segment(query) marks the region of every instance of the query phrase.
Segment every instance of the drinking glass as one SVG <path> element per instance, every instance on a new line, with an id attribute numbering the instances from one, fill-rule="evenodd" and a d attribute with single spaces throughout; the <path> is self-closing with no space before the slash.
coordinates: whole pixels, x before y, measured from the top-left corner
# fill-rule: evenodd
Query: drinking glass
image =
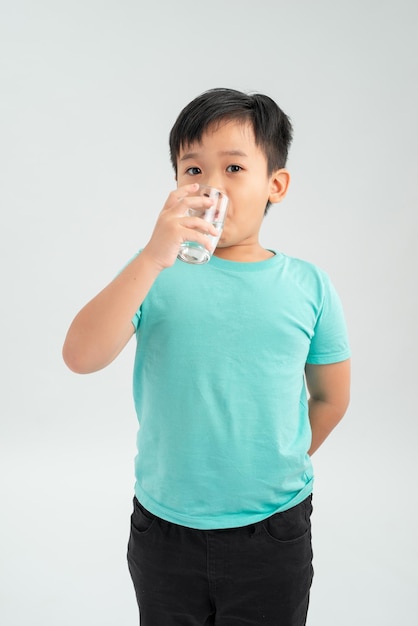
<path id="1" fill-rule="evenodd" d="M 192 264 L 203 264 L 209 261 L 221 235 L 226 215 L 228 203 L 228 198 L 224 193 L 213 187 L 206 185 L 200 185 L 195 194 L 189 194 L 192 196 L 202 196 L 212 198 L 216 202 L 208 208 L 203 207 L 199 209 L 189 209 L 185 215 L 199 217 L 209 222 L 217 229 L 217 236 L 207 235 L 211 242 L 212 246 L 210 251 L 202 245 L 196 242 L 191 241 L 187 241 L 182 244 L 178 254 L 178 258 L 183 261 Z"/>

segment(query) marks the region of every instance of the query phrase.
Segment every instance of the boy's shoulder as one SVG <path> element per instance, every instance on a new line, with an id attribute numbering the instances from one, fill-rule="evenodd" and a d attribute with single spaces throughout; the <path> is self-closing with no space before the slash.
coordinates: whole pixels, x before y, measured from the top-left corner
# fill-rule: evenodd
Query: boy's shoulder
<path id="1" fill-rule="evenodd" d="M 313 262 L 297 257 L 283 254 L 283 268 L 287 284 L 297 286 L 301 292 L 305 293 L 305 295 L 311 294 L 316 300 L 323 301 L 323 299 L 329 297 L 334 298 L 337 292 L 332 279 L 327 270 Z"/>
<path id="2" fill-rule="evenodd" d="M 330 278 L 328 272 L 317 264 L 302 258 L 285 254 L 281 252 L 280 253 L 276 252 L 278 254 L 283 258 L 284 262 L 290 269 L 296 273 L 299 273 L 308 277 L 316 277 L 321 280 L 330 281 Z"/>

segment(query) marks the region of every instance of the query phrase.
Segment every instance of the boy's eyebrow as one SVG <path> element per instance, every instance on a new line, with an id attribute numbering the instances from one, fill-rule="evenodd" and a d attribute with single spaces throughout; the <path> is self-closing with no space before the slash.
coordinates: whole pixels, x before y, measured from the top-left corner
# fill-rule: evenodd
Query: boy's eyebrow
<path id="1" fill-rule="evenodd" d="M 248 155 L 244 152 L 242 150 L 236 149 L 235 150 L 231 150 L 221 151 L 219 154 L 222 156 L 240 156 L 247 157 Z"/>
<path id="2" fill-rule="evenodd" d="M 241 150 L 235 149 L 231 149 L 233 150 L 227 150 L 219 152 L 219 156 L 236 156 L 247 157 L 248 155 L 244 152 Z M 179 160 L 184 161 L 192 159 L 197 159 L 200 155 L 201 157 L 201 153 L 193 152 L 188 152 L 183 155 Z"/>

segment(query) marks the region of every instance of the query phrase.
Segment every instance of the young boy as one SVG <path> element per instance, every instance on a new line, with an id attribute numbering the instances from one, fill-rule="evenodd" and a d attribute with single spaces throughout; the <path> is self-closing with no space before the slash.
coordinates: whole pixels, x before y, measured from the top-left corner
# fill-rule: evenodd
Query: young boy
<path id="1" fill-rule="evenodd" d="M 311 264 L 262 247 L 258 233 L 268 205 L 284 200 L 290 180 L 285 165 L 293 131 L 289 119 L 269 97 L 216 88 L 194 99 L 180 114 L 170 134 L 171 155 L 178 187 L 168 197 L 149 241 L 129 265 L 77 315 L 69 330 L 63 352 L 67 366 L 79 373 L 93 372 L 111 363 L 136 331 L 137 349 L 134 370 L 134 397 L 139 423 L 135 494 L 127 558 L 139 605 L 141 626 L 267 625 L 298 626 L 305 624 L 313 572 L 310 524 L 313 475 L 310 458 L 343 416 L 349 400 L 349 349 L 341 304 L 326 274 Z M 211 199 L 192 196 L 200 182 L 222 190 L 230 200 L 223 234 L 209 263 L 197 267 L 176 259 L 181 243 L 192 240 L 209 247 L 207 234 L 216 234 L 212 225 L 197 217 L 186 217 L 187 209 L 211 205 Z"/>

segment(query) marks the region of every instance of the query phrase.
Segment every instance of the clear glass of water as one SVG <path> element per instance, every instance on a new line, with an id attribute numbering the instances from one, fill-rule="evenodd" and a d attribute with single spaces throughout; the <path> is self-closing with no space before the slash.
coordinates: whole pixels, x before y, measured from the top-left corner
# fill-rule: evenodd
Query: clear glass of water
<path id="1" fill-rule="evenodd" d="M 178 258 L 185 262 L 193 264 L 203 264 L 209 261 L 222 233 L 228 205 L 228 198 L 223 192 L 213 187 L 206 185 L 199 185 L 199 190 L 193 195 L 198 196 L 210 197 L 216 201 L 210 208 L 194 209 L 188 209 L 186 215 L 190 216 L 199 217 L 211 223 L 217 229 L 217 236 L 207 235 L 211 242 L 211 252 L 206 248 L 197 242 L 189 241 L 183 243 L 178 254 Z"/>

